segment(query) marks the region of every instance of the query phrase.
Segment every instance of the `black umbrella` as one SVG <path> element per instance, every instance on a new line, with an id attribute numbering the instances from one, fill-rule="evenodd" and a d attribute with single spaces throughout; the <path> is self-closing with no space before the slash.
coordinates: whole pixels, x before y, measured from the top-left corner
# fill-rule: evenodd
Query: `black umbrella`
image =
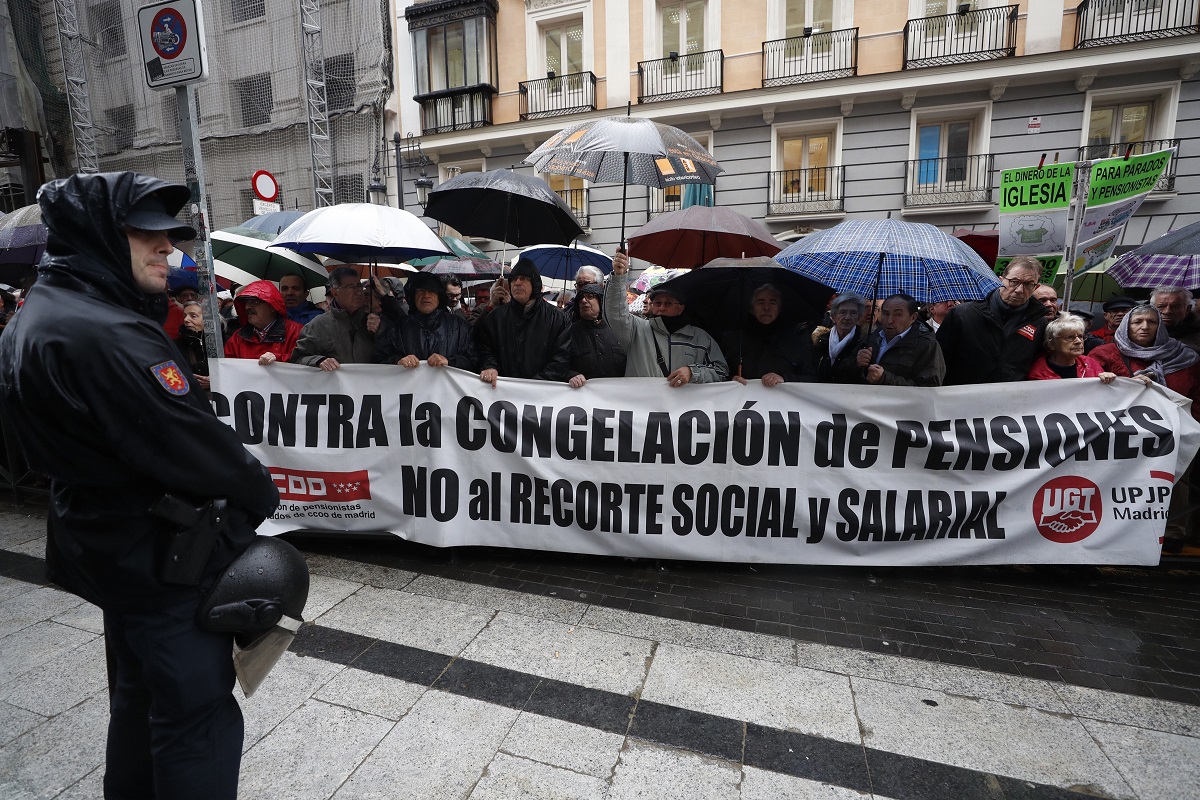
<path id="1" fill-rule="evenodd" d="M 723 169 L 701 144 L 681 130 L 646 119 L 627 116 L 613 116 L 574 124 L 553 136 L 534 151 L 525 161 L 536 166 L 539 172 L 575 176 L 594 182 L 622 184 L 622 209 L 621 246 L 625 240 L 625 189 L 629 183 L 659 188 L 684 184 L 712 184 Z"/>
<path id="2" fill-rule="evenodd" d="M 542 179 L 508 170 L 494 170 L 486 172 L 465 172 L 441 184 L 431 192 L 424 215 L 452 227 L 468 236 L 484 237 L 521 247 L 543 243 L 566 244 L 582 233 L 582 228 L 566 202 Z"/>
<path id="3" fill-rule="evenodd" d="M 782 299 L 781 318 L 795 323 L 820 320 L 833 289 L 787 268 L 770 258 L 761 256 L 741 259 L 721 258 L 659 284 L 654 288 L 670 290 L 684 301 L 688 315 L 696 319 L 700 327 L 712 334 L 741 328 L 750 313 L 752 295 L 760 287 L 768 283 L 779 291 Z"/>
<path id="4" fill-rule="evenodd" d="M 45 250 L 48 232 L 42 223 L 39 205 L 34 204 L 17 209 L 0 220 L 0 280 L 18 286 L 27 274 L 38 264 Z"/>
<path id="5" fill-rule="evenodd" d="M 488 259 L 472 258 L 459 258 L 445 257 L 421 267 L 421 271 L 441 276 L 452 275 L 462 280 L 474 280 L 499 278 L 502 274 L 502 264 Z"/>

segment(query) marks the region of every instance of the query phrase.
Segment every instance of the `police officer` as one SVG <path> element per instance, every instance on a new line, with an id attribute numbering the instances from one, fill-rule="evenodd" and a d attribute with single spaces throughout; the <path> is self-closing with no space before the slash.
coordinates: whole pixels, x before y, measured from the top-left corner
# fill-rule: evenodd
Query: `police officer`
<path id="1" fill-rule="evenodd" d="M 279 494 L 263 467 L 246 451 L 231 428 L 218 421 L 180 353 L 161 327 L 167 307 L 167 259 L 173 240 L 193 239 L 196 231 L 173 218 L 189 199 L 188 188 L 138 174 L 126 172 L 74 176 L 44 184 L 37 197 L 49 238 L 38 281 L 17 317 L 0 338 L 0 407 L 32 467 L 52 477 L 46 559 L 49 579 L 103 609 L 112 696 L 104 786 L 105 798 L 235 798 L 243 736 L 242 714 L 233 694 L 232 634 L 200 630 L 195 617 L 202 598 L 221 570 L 251 544 L 257 524 L 276 509 Z M 178 508 L 206 508 L 224 497 L 228 508 L 191 530 L 151 513 L 166 501 Z"/>

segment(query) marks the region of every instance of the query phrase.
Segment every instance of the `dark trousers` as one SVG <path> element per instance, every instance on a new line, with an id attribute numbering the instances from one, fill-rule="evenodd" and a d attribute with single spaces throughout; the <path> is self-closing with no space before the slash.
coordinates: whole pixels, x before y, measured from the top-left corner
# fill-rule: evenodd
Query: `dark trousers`
<path id="1" fill-rule="evenodd" d="M 243 738 L 243 717 L 232 692 L 235 676 L 232 660 L 232 635 L 203 632 L 194 623 L 196 602 L 137 612 L 104 612 L 112 694 L 103 793 L 106 800 L 235 800 Z"/>

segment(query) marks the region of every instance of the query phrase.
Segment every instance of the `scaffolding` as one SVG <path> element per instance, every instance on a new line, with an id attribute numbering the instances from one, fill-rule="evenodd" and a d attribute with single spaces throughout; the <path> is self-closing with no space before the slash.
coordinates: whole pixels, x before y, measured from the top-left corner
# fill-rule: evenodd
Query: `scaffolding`
<path id="1" fill-rule="evenodd" d="M 95 173 L 99 171 L 99 166 L 87 76 L 88 72 L 83 49 L 83 43 L 75 0 L 55 0 L 54 8 L 57 19 L 65 91 L 75 145 L 76 171 L 84 173 Z"/>

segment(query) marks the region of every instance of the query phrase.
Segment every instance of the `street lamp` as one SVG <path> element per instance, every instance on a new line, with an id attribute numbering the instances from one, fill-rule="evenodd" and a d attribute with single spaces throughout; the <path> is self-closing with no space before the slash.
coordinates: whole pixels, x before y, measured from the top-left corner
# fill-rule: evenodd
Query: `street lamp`
<path id="1" fill-rule="evenodd" d="M 414 182 L 418 202 L 424 211 L 429 198 L 429 194 L 434 184 L 433 179 L 429 177 L 422 171 L 420 177 L 416 178 Z"/>
<path id="2" fill-rule="evenodd" d="M 388 205 L 387 187 L 380 180 L 377 171 L 368 187 L 368 199 L 371 204 L 380 205 Z"/>
<path id="3" fill-rule="evenodd" d="M 414 180 L 418 202 L 423 210 L 428 200 L 428 195 L 434 184 L 434 180 L 426 175 L 425 167 L 432 163 L 422 150 L 419 139 L 411 134 L 404 138 L 397 130 L 392 138 L 395 156 L 397 183 L 398 207 L 404 208 L 403 178 L 405 169 L 420 168 L 420 176 Z M 404 155 L 406 151 L 409 157 L 406 159 Z"/>

